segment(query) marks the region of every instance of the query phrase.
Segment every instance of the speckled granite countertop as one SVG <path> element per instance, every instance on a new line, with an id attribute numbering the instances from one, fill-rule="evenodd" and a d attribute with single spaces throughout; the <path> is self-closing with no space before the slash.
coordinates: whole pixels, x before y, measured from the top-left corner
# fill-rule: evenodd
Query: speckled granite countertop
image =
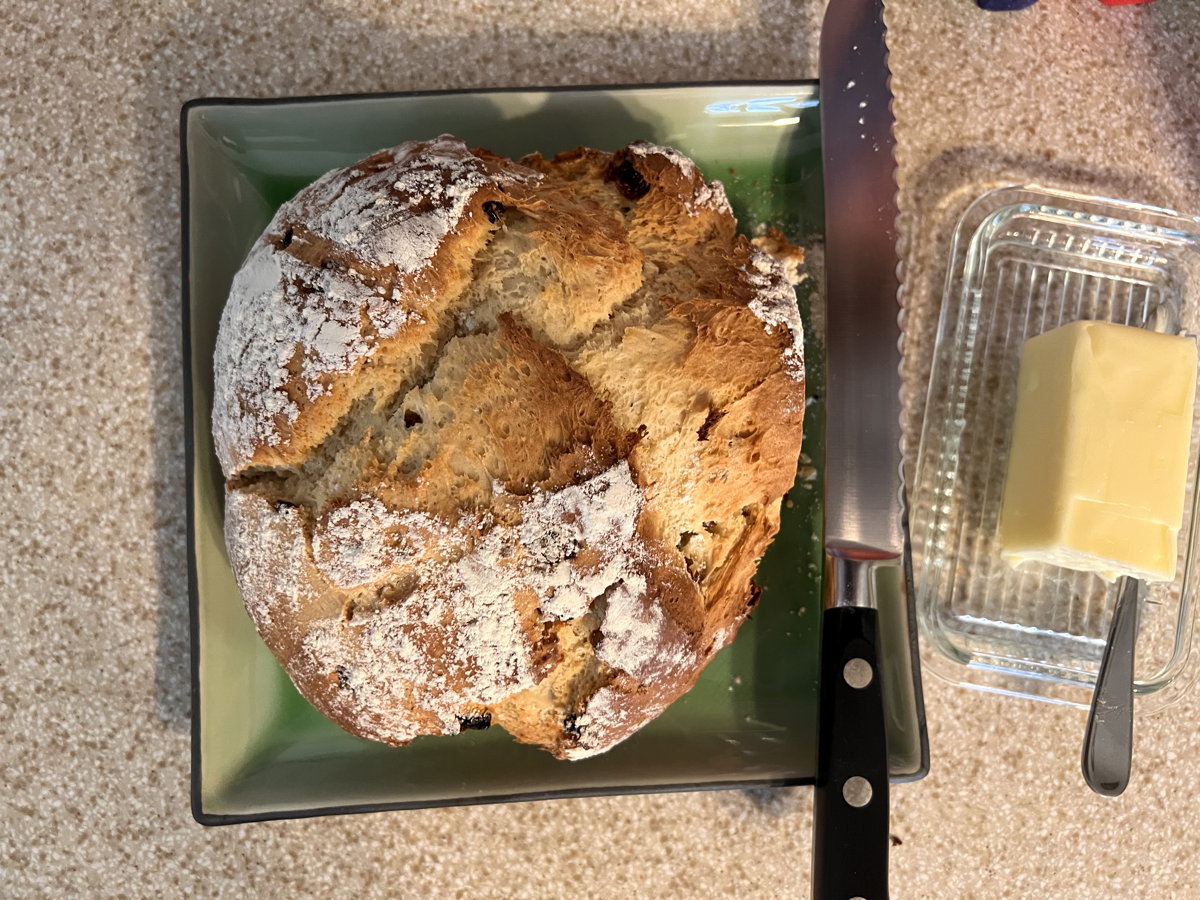
<path id="1" fill-rule="evenodd" d="M 505 4 L 483 0 L 382 4 L 351 0 L 253 6 L 230 1 L 45 4 L 14 0 L 0 32 L 0 353 L 7 383 L 0 395 L 0 597 L 0 705 L 5 737 L 0 748 L 0 895 L 507 896 L 804 896 L 807 892 L 811 791 L 726 792 L 532 803 L 202 829 L 188 811 L 188 700 L 176 126 L 180 103 L 199 95 L 272 95 L 484 86 L 814 77 L 821 2 L 669 0 Z M 983 14 L 968 0 L 897 0 L 889 6 L 908 284 L 911 383 L 921 383 L 953 212 L 987 183 L 1014 178 L 1082 187 L 1193 211 L 1200 210 L 1200 0 L 1161 0 L 1149 6 L 1110 9 L 1093 0 L 1045 0 L 1021 14 Z M 926 781 L 894 790 L 892 876 L 895 897 L 1153 897 L 1194 895 L 1200 875 L 1192 838 L 1200 828 L 1200 690 L 1165 714 L 1138 723 L 1134 783 L 1117 802 L 1091 796 L 1077 774 L 1082 713 L 973 694 L 931 680 L 926 686 L 934 768 Z"/>

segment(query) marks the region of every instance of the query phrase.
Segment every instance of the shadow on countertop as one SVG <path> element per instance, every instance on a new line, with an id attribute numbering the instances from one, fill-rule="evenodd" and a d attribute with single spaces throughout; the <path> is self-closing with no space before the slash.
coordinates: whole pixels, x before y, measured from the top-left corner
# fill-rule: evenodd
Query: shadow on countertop
<path id="1" fill-rule="evenodd" d="M 1167 102 L 1159 104 L 1166 111 L 1160 122 L 1162 132 L 1179 164 L 1178 176 L 1184 198 L 1163 198 L 1163 205 L 1176 207 L 1181 214 L 1200 217 L 1200 37 L 1200 3 L 1150 3 L 1137 9 L 1137 15 L 1143 44 L 1142 53 L 1150 64 L 1150 71 L 1146 72 L 1148 91 L 1161 91 Z"/>

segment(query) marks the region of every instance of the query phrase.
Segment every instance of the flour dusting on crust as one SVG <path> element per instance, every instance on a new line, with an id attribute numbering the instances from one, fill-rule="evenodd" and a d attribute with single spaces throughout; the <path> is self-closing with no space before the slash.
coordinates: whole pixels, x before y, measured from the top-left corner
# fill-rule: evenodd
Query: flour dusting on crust
<path id="1" fill-rule="evenodd" d="M 565 751 L 564 755 L 567 759 L 578 760 L 594 756 L 608 749 L 609 743 L 602 736 L 626 732 L 649 711 L 650 717 L 657 716 L 666 708 L 666 704 L 653 704 L 648 707 L 638 707 L 635 713 L 626 694 L 612 686 L 606 686 L 599 689 L 591 698 L 584 713 L 578 717 L 577 724 L 580 734 L 578 745 Z M 591 739 L 591 735 L 601 736 L 601 741 Z"/>
<path id="2" fill-rule="evenodd" d="M 281 441 L 281 427 L 295 422 L 300 412 L 299 398 L 288 388 L 295 380 L 304 384 L 303 395 L 309 402 L 329 391 L 329 375 L 350 371 L 358 361 L 369 354 L 378 339 L 395 336 L 410 318 L 408 310 L 388 303 L 353 274 L 315 268 L 263 241 L 255 246 L 233 282 L 230 299 L 222 316 L 222 329 L 231 329 L 241 336 L 238 342 L 219 342 L 214 363 L 214 406 L 225 414 L 214 418 L 214 439 L 222 465 L 231 470 L 238 460 L 250 457 L 258 445 L 276 446 Z M 363 318 L 371 321 L 373 334 L 363 332 Z M 299 285 L 307 283 L 315 288 L 302 290 Z"/>
<path id="3" fill-rule="evenodd" d="M 341 588 L 352 588 L 381 581 L 398 568 L 428 559 L 435 561 L 461 556 L 469 548 L 471 536 L 483 526 L 487 519 L 477 515 L 463 514 L 455 523 L 421 511 L 394 512 L 374 497 L 363 497 L 334 508 L 314 533 L 312 540 L 313 556 L 317 566 L 331 583 Z"/>
<path id="4" fill-rule="evenodd" d="M 394 268 L 401 277 L 413 275 L 429 264 L 443 242 L 463 216 L 472 197 L 486 185 L 513 180 L 511 175 L 496 175 L 459 140 L 444 136 L 425 143 L 408 142 L 392 151 L 386 165 L 347 180 L 342 169 L 326 175 L 306 191 L 302 203 L 316 214 L 309 223 L 314 233 L 354 250 L 355 254 L 373 266 Z M 530 171 L 528 178 L 535 181 L 537 176 Z"/>
<path id="5" fill-rule="evenodd" d="M 655 155 L 664 157 L 680 170 L 684 177 L 692 181 L 695 185 L 692 197 L 685 201 L 690 215 L 697 216 L 699 208 L 706 208 L 718 213 L 732 215 L 732 209 L 725 192 L 723 183 L 718 180 L 706 182 L 694 162 L 688 157 L 674 148 L 662 146 L 645 141 L 638 141 L 629 145 L 630 153 L 640 157 Z"/>
<path id="6" fill-rule="evenodd" d="M 678 669 L 695 661 L 684 645 L 670 641 L 665 614 L 645 600 L 647 551 L 635 528 L 646 499 L 625 460 L 599 475 L 556 491 L 538 491 L 519 501 L 517 524 L 492 524 L 485 518 L 449 523 L 423 513 L 390 511 L 376 499 L 359 499 L 332 513 L 312 541 L 317 566 L 334 583 L 344 587 L 387 582 L 381 601 L 362 610 L 312 623 L 303 647 L 313 667 L 339 674 L 341 688 L 363 709 L 399 709 L 399 696 L 435 716 L 446 731 L 457 730 L 457 721 L 474 704 L 494 704 L 538 682 L 531 631 L 546 622 L 575 619 L 601 605 L 599 657 L 613 668 L 642 679 L 666 666 Z M 377 727 L 383 740 L 402 741 L 415 725 L 401 711 Z M 448 549 L 444 539 L 475 533 L 475 546 L 455 561 L 438 560 Z"/>
<path id="7" fill-rule="evenodd" d="M 804 379 L 803 326 L 796 304 L 796 294 L 783 263 L 770 254 L 754 246 L 751 252 L 750 264 L 743 270 L 747 279 L 757 292 L 749 305 L 751 310 L 772 332 L 783 326 L 791 335 L 791 345 L 784 351 L 786 371 L 798 381 Z"/>
<path id="8" fill-rule="evenodd" d="M 328 394 L 335 376 L 350 373 L 382 343 L 396 337 L 410 324 L 423 322 L 422 313 L 435 298 L 411 289 L 417 277 L 431 266 L 438 249 L 459 225 L 473 197 L 485 186 L 538 181 L 542 176 L 531 170 L 492 171 L 459 140 L 444 136 L 427 143 L 410 142 L 370 158 L 376 161 L 370 168 L 337 169 L 325 175 L 280 209 L 235 276 L 221 322 L 221 331 L 239 335 L 238 341 L 219 341 L 214 361 L 214 436 L 216 452 L 227 475 L 241 468 L 261 446 L 280 446 L 301 413 L 303 405 Z M 318 267 L 302 260 L 304 245 L 326 240 L 332 248 L 353 252 L 356 263 L 347 267 Z M 292 234 L 292 220 L 303 220 L 305 232 Z"/>
<path id="9" fill-rule="evenodd" d="M 302 511 L 283 504 L 273 505 L 260 497 L 234 492 L 226 498 L 226 541 L 231 565 L 237 582 L 247 601 L 247 609 L 259 630 L 272 625 L 276 608 L 293 616 L 299 613 L 302 600 L 311 599 L 302 595 L 302 587 L 308 580 L 304 570 L 306 555 Z M 268 559 L 276 564 L 267 565 Z"/>

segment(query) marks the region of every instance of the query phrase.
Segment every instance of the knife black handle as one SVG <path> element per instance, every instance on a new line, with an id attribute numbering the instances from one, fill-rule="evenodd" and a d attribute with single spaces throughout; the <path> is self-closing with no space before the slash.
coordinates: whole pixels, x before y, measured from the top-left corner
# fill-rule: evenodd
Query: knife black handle
<path id="1" fill-rule="evenodd" d="M 866 607 L 834 607 L 825 610 L 822 617 L 818 769 L 815 789 L 812 880 L 814 900 L 884 900 L 888 895 L 889 813 L 889 789 L 885 723 L 877 647 L 877 611 Z"/>

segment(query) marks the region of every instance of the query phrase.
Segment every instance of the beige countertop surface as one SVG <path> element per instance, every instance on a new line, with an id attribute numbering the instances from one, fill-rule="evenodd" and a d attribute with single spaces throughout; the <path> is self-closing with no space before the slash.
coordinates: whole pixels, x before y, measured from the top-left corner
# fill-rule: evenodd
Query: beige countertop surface
<path id="1" fill-rule="evenodd" d="M 232 0 L 45 3 L 13 0 L 0 17 L 0 350 L 5 382 L 0 394 L 0 728 L 0 895 L 7 896 L 710 896 L 806 896 L 812 790 L 734 791 L 559 801 L 202 828 L 188 812 L 189 702 L 180 311 L 177 121 L 180 104 L 200 95 L 251 96 L 499 86 L 815 77 L 821 2 L 653 0 L 505 4 L 494 0 L 245 4 Z M 962 203 L 994 181 L 1037 180 L 1200 212 L 1200 0 L 1161 0 L 1148 6 L 1110 9 L 1093 0 L 1044 0 L 1023 13 L 984 14 L 969 0 L 897 0 L 889 5 L 909 328 L 908 384 L 920 388 L 940 296 L 949 227 Z M 1165 713 L 1137 722 L 1135 776 L 1125 796 L 1111 801 L 1089 794 L 1078 773 L 1082 712 L 963 691 L 932 679 L 926 685 L 933 764 L 928 779 L 893 790 L 892 884 L 894 897 L 1199 897 L 1200 688 Z M 909 426 L 920 420 L 917 391 Z"/>

